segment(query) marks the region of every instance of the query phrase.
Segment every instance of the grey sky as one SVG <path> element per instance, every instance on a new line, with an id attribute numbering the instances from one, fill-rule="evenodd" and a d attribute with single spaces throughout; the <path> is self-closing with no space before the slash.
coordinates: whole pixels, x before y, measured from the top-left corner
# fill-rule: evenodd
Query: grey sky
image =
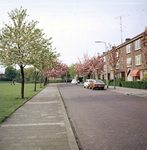
<path id="1" fill-rule="evenodd" d="M 28 20 L 34 20 L 39 21 L 38 27 L 45 30 L 44 31 L 48 37 L 52 37 L 53 46 L 61 55 L 60 59 L 64 61 L 68 65 L 75 63 L 79 60 L 76 58 L 82 58 L 84 53 L 88 52 L 91 57 L 95 54 L 99 52 L 101 55 L 105 49 L 104 44 L 95 44 L 95 40 L 100 40 L 113 45 L 118 45 L 121 43 L 120 24 L 120 19 L 114 19 L 117 17 L 122 16 L 123 38 L 123 42 L 127 38 L 132 38 L 137 35 L 144 31 L 145 27 L 147 24 L 147 0 L 124 0 L 120 1 L 116 0 L 53 0 L 24 0 L 26 1 L 18 0 L 0 0 L 0 30 L 3 26 L 3 22 L 8 23 L 9 21 L 8 15 L 7 13 L 16 8 L 20 8 L 22 6 L 25 10 L 26 8 L 29 15 Z M 0 69 L 0 73 L 5 71 L 4 69 Z"/>

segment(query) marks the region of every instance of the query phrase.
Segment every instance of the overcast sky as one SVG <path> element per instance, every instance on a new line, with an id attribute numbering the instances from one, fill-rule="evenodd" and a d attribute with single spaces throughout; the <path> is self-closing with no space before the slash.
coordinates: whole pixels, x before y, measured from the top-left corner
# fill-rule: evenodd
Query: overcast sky
<path id="1" fill-rule="evenodd" d="M 88 53 L 90 57 L 91 57 L 97 53 L 103 54 L 101 53 L 105 51 L 105 46 L 103 43 L 97 44 L 94 42 L 99 40 L 110 44 L 118 46 L 121 42 L 120 21 L 120 16 L 122 16 L 122 31 L 123 43 L 125 40 L 125 38 L 132 38 L 137 35 L 143 32 L 147 24 L 147 0 L 0 0 L 0 29 L 4 26 L 2 22 L 8 23 L 10 20 L 7 13 L 16 8 L 24 7 L 22 8 L 27 10 L 27 14 L 29 14 L 28 20 L 32 20 L 39 21 L 38 28 L 43 29 L 47 36 L 52 38 L 53 43 L 53 47 L 61 54 L 60 60 L 61 60 L 68 65 L 78 62 L 78 58 L 82 58 L 84 53 Z M 4 69 L 0 68 L 0 73 L 4 73 Z"/>

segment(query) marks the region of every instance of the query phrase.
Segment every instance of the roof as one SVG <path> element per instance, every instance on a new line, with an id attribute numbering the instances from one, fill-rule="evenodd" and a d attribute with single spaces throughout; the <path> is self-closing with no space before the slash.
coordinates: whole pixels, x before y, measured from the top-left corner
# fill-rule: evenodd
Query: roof
<path id="1" fill-rule="evenodd" d="M 116 45 L 116 49 L 118 49 L 130 43 L 135 41 L 136 40 L 140 39 L 142 36 L 144 32 L 143 32 L 138 35 L 127 41 L 126 41 L 123 43 L 117 46 Z M 101 55 L 104 56 L 107 54 L 107 53 L 106 52 Z M 147 33 L 146 34 L 147 36 Z"/>

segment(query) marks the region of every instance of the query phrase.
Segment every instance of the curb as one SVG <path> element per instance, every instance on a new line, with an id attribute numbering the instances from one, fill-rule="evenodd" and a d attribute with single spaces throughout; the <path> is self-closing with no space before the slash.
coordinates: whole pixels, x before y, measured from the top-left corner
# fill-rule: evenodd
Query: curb
<path id="1" fill-rule="evenodd" d="M 65 123 L 68 129 L 67 130 L 67 134 L 69 139 L 69 143 L 71 148 L 71 150 L 83 150 L 79 140 L 77 137 L 76 139 L 77 135 L 73 125 L 72 121 L 68 119 L 70 118 L 69 115 L 67 108 L 66 108 L 64 100 L 59 89 L 58 84 L 57 86 L 60 96 L 61 106 L 64 111 L 63 110 Z"/>

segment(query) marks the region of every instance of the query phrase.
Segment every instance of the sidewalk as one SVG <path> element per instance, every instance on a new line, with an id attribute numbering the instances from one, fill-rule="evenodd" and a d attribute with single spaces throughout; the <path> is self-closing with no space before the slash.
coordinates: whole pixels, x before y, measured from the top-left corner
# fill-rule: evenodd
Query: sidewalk
<path id="1" fill-rule="evenodd" d="M 117 87 L 117 85 L 115 90 L 114 87 L 115 86 L 108 86 L 110 87 L 106 90 L 110 90 L 111 91 L 120 93 L 128 95 L 132 95 L 140 97 L 147 98 L 147 90 L 141 89 L 129 88 L 121 87 Z"/>
<path id="2" fill-rule="evenodd" d="M 4 122 L 0 128 L 0 150 L 78 150 L 78 147 L 75 140 L 70 124 L 68 120 L 64 106 L 62 101 L 56 84 L 51 84 L 48 86 L 21 107 L 8 118 L 6 122 Z"/>
<path id="3" fill-rule="evenodd" d="M 132 95 L 140 97 L 147 98 L 147 90 L 143 89 L 130 88 L 122 87 L 118 87 L 117 85 L 115 90 L 114 87 L 115 86 L 109 86 L 109 88 L 107 89 L 105 85 L 105 89 L 110 90 L 111 91 L 120 93 L 128 95 Z M 80 83 L 80 84 L 77 85 L 83 86 L 84 85 Z"/>

